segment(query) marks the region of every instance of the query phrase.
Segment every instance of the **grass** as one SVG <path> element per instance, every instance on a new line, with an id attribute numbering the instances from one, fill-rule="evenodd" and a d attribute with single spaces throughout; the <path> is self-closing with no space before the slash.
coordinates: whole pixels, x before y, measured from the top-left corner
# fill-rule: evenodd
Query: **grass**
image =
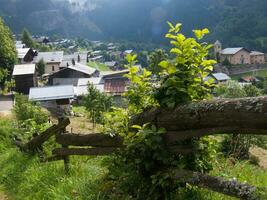
<path id="1" fill-rule="evenodd" d="M 248 76 L 253 76 L 265 78 L 267 77 L 267 69 L 261 69 L 263 70 L 258 70 L 254 72 L 248 72 L 235 75 L 232 75 L 231 78 L 235 80 L 237 80 L 241 78 L 241 77 Z"/>
<path id="2" fill-rule="evenodd" d="M 102 200 L 107 199 L 101 191 L 107 185 L 103 180 L 107 171 L 104 162 L 108 157 L 71 157 L 69 174 L 65 173 L 62 161 L 47 163 L 41 163 L 37 156 L 29 155 L 21 152 L 10 143 L 10 136 L 13 131 L 13 119 L 1 117 L 0 122 L 0 194 L 6 194 L 10 199 L 21 200 L 30 200 L 35 199 L 50 200 L 70 200 L 74 199 L 81 200 Z M 229 179 L 235 177 L 240 181 L 245 181 L 250 184 L 262 187 L 267 187 L 266 176 L 267 178 L 267 171 L 253 165 L 246 161 L 241 161 L 234 164 L 228 160 L 219 156 L 217 160 L 214 164 L 214 169 L 211 174 Z M 182 199 L 217 200 L 235 200 L 233 198 L 206 190 L 200 189 L 194 196 L 190 196 Z M 85 108 L 77 106 L 74 110 L 82 112 Z"/>
<path id="3" fill-rule="evenodd" d="M 100 71 L 111 71 L 105 64 L 97 62 L 89 61 L 87 64 L 87 65 L 96 69 Z"/>
<path id="4" fill-rule="evenodd" d="M 74 105 L 73 110 L 75 114 L 79 114 L 79 117 L 70 117 L 71 124 L 67 127 L 67 131 L 79 134 L 89 134 L 95 132 L 99 129 L 99 128 L 101 126 L 97 125 L 94 131 L 93 128 L 93 122 L 92 124 L 89 118 L 89 115 L 84 106 L 75 106 Z"/>

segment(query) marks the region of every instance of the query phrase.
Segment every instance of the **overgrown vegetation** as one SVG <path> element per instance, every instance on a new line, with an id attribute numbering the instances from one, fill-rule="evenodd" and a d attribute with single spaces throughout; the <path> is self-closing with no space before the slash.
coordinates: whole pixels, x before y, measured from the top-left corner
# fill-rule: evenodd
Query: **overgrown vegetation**
<path id="1" fill-rule="evenodd" d="M 106 95 L 102 93 L 92 84 L 88 84 L 88 93 L 83 99 L 83 101 L 84 105 L 89 113 L 90 119 L 91 119 L 94 126 L 95 128 L 96 123 L 101 123 L 102 121 L 102 113 L 107 112 L 110 110 L 113 102 L 111 97 Z"/>
<path id="2" fill-rule="evenodd" d="M 163 136 L 166 131 L 162 128 L 156 128 L 153 124 L 147 124 L 142 127 L 138 126 L 133 126 L 131 130 L 126 129 L 119 124 L 118 128 L 122 130 L 116 130 L 124 139 L 125 149 L 115 155 L 108 164 L 109 172 L 108 179 L 114 189 L 109 193 L 112 198 L 118 197 L 126 199 L 170 199 L 177 198 L 177 189 L 181 187 L 185 188 L 189 191 L 186 185 L 180 184 L 174 181 L 168 172 L 169 169 L 178 168 L 207 172 L 212 169 L 212 160 L 215 152 L 214 145 L 214 141 L 208 137 L 184 141 L 184 145 L 191 145 L 197 148 L 200 152 L 185 156 L 181 154 L 173 154 L 168 151 L 163 140 Z M 202 100 L 210 97 L 212 82 L 207 82 L 203 79 L 212 71 L 212 66 L 216 61 L 206 59 L 210 45 L 202 44 L 198 43 L 208 31 L 207 29 L 199 30 L 194 31 L 196 38 L 186 38 L 180 31 L 181 24 L 173 25 L 169 22 L 170 30 L 166 37 L 171 39 L 171 43 L 173 47 L 170 51 L 174 56 L 161 61 L 159 73 L 161 80 L 160 82 L 152 82 L 152 72 L 145 69 L 141 71 L 136 65 L 136 55 L 128 55 L 127 59 L 129 63 L 128 67 L 130 71 L 127 76 L 131 82 L 125 95 L 128 102 L 128 107 L 124 113 L 129 114 L 129 116 L 119 115 L 127 119 L 149 108 L 159 106 L 164 107 L 173 108 L 179 104 L 196 100 Z M 117 115 L 121 113 L 116 112 Z"/>
<path id="3" fill-rule="evenodd" d="M 261 147 L 266 148 L 265 144 L 267 143 L 267 138 L 266 136 L 244 135 L 234 134 L 232 135 L 225 135 L 221 147 L 222 152 L 223 152 L 228 156 L 230 156 L 237 159 L 248 159 L 249 157 L 249 152 L 250 148 L 254 145 L 260 146 Z M 241 86 L 238 82 L 234 81 L 228 81 L 225 83 L 223 83 L 218 86 L 214 91 L 216 96 L 224 98 L 235 98 L 250 97 L 254 97 L 262 95 L 262 91 L 255 86 L 253 85 L 249 85 Z"/>
<path id="4" fill-rule="evenodd" d="M 27 139 L 43 131 L 49 127 L 49 114 L 48 112 L 43 110 L 38 104 L 33 102 L 29 102 L 26 96 L 18 94 L 15 97 L 15 105 L 13 109 L 13 112 L 17 120 L 18 124 L 18 126 L 21 130 L 21 134 L 19 135 L 20 139 Z"/>

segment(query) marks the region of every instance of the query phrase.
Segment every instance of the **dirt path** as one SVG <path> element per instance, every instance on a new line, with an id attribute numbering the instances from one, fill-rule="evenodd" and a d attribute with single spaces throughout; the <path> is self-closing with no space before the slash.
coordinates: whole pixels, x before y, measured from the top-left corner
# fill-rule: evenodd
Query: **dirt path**
<path id="1" fill-rule="evenodd" d="M 0 200 L 8 200 L 7 196 L 2 192 L 0 190 Z"/>
<path id="2" fill-rule="evenodd" d="M 251 155 L 252 159 L 256 159 L 256 161 L 260 167 L 261 167 L 267 170 L 267 150 L 257 147 L 254 147 L 250 149 L 250 157 Z"/>

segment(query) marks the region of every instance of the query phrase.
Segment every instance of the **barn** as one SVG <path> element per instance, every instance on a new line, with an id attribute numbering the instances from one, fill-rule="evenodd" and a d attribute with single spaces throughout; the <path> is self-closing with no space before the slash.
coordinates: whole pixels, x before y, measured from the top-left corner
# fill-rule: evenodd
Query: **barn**
<path id="1" fill-rule="evenodd" d="M 36 68 L 35 64 L 23 64 L 21 65 L 15 65 L 13 71 L 12 75 L 13 75 L 15 82 L 15 92 L 21 93 L 24 94 L 29 94 L 29 91 L 31 87 L 37 87 L 38 85 L 37 77 Z"/>

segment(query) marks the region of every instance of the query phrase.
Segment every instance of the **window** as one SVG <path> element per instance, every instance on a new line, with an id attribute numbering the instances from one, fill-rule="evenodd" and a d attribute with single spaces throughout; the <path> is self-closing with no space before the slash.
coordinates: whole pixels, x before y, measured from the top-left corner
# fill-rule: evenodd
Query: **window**
<path id="1" fill-rule="evenodd" d="M 55 71 L 55 67 L 53 65 L 52 67 L 52 71 Z"/>

